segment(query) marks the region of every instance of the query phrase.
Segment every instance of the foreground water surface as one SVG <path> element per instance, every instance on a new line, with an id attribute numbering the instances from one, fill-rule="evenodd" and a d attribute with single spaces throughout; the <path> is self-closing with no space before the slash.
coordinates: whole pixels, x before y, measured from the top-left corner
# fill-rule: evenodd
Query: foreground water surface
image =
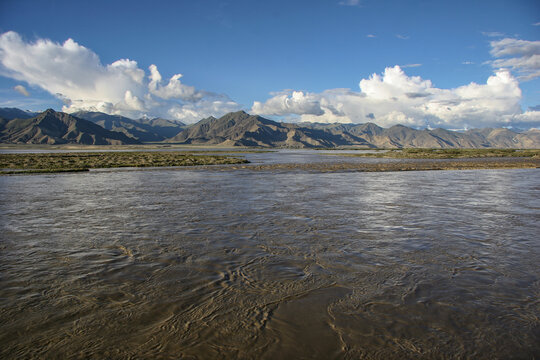
<path id="1" fill-rule="evenodd" d="M 120 171 L 0 177 L 0 358 L 263 358 L 377 359 L 396 358 L 534 358 L 540 355 L 540 169 L 371 173 L 323 173 L 300 171 L 281 172 L 242 170 L 155 169 L 142 171 Z"/>

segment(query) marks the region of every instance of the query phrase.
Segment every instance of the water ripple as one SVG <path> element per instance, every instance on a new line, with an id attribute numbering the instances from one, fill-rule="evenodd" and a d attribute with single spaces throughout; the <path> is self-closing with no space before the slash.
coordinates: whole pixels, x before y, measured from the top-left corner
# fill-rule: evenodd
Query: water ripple
<path id="1" fill-rule="evenodd" d="M 350 173 L 211 171 L 196 169 L 0 177 L 0 345 L 1 358 L 302 358 L 341 359 L 364 358 L 533 358 L 540 353 L 540 240 L 540 173 L 538 169 L 450 172 Z"/>

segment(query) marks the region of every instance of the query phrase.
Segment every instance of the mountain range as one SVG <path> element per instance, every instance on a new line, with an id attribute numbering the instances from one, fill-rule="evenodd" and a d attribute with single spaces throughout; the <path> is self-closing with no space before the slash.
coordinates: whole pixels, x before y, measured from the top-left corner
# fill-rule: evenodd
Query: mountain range
<path id="1" fill-rule="evenodd" d="M 277 122 L 241 111 L 229 113 L 219 118 L 209 117 L 189 126 L 179 122 L 158 118 L 132 119 L 117 115 L 110 115 L 98 112 L 80 112 L 69 114 L 58 112 L 50 109 L 42 113 L 33 113 L 14 108 L 0 108 L 0 143 L 37 143 L 60 144 L 69 143 L 92 144 L 133 144 L 147 142 L 162 142 L 182 144 L 302 148 L 330 148 L 351 146 L 373 148 L 400 148 L 404 147 L 441 148 L 540 148 L 540 130 L 516 131 L 504 128 L 488 128 L 463 131 L 452 131 L 443 129 L 419 130 L 397 125 L 385 129 L 373 123 L 355 124 L 289 123 Z"/>
<path id="2" fill-rule="evenodd" d="M 242 111 L 227 114 L 218 119 L 211 117 L 202 120 L 181 132 L 168 141 L 186 144 L 206 144 L 236 146 L 285 147 L 299 148 L 312 147 L 334 147 L 355 144 L 370 146 L 368 142 L 347 132 L 334 132 L 313 127 L 308 127 L 287 123 L 280 123 L 255 115 L 250 115 Z"/>
<path id="3" fill-rule="evenodd" d="M 132 144 L 140 144 L 140 141 L 129 137 L 122 133 L 108 130 L 92 122 L 75 117 L 68 114 L 49 109 L 32 117 L 8 119 L 6 112 L 0 111 L 0 143 L 53 144 L 67 144 L 72 143 L 90 145 L 109 145 Z"/>
<path id="4" fill-rule="evenodd" d="M 469 130 L 462 132 L 441 129 L 427 130 L 418 130 L 399 125 L 388 128 L 383 128 L 373 123 L 358 124 L 284 123 L 272 121 L 256 115 L 251 115 L 240 111 L 227 114 L 218 119 L 211 117 L 204 119 L 184 130 L 168 141 L 183 144 L 204 144 L 236 146 L 286 147 L 295 148 L 315 148 L 319 147 L 328 148 L 350 146 L 377 148 L 482 148 L 540 148 L 540 130 L 534 129 L 523 132 L 518 132 L 503 128 L 494 129 L 490 128 Z"/>

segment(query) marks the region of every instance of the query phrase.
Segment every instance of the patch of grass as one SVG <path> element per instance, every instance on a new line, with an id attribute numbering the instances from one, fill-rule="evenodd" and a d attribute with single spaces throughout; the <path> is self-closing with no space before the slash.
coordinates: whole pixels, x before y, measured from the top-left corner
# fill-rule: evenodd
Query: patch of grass
<path id="1" fill-rule="evenodd" d="M 247 160 L 230 156 L 220 155 L 197 155 L 181 152 L 142 152 L 77 152 L 55 153 L 0 154 L 0 167 L 2 174 L 13 173 L 43 173 L 81 171 L 98 168 L 135 167 L 193 166 L 200 165 L 235 164 L 247 163 Z"/>
<path id="2" fill-rule="evenodd" d="M 519 157 L 540 158 L 540 150 L 536 149 L 451 149 L 436 149 L 414 148 L 408 148 L 404 149 L 394 149 L 389 151 L 378 153 L 341 154 L 339 156 L 364 157 L 390 158 L 407 159 L 448 159 L 471 158 L 513 157 Z M 338 155 L 336 154 L 327 154 L 330 155 Z"/>

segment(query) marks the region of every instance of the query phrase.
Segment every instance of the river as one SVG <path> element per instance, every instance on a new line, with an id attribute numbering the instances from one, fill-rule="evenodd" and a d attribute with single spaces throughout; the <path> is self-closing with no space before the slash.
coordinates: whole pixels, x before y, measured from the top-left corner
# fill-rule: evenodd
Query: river
<path id="1" fill-rule="evenodd" d="M 540 169 L 388 172 L 380 173 L 233 170 L 221 167 L 218 171 L 211 169 L 147 169 L 58 174 L 0 176 L 0 357 L 4 359 L 42 358 L 299 359 L 473 358 L 478 359 L 534 358 L 540 355 Z M 333 157 L 295 151 L 280 159 L 284 152 L 246 155 L 254 162 L 319 161 Z"/>

